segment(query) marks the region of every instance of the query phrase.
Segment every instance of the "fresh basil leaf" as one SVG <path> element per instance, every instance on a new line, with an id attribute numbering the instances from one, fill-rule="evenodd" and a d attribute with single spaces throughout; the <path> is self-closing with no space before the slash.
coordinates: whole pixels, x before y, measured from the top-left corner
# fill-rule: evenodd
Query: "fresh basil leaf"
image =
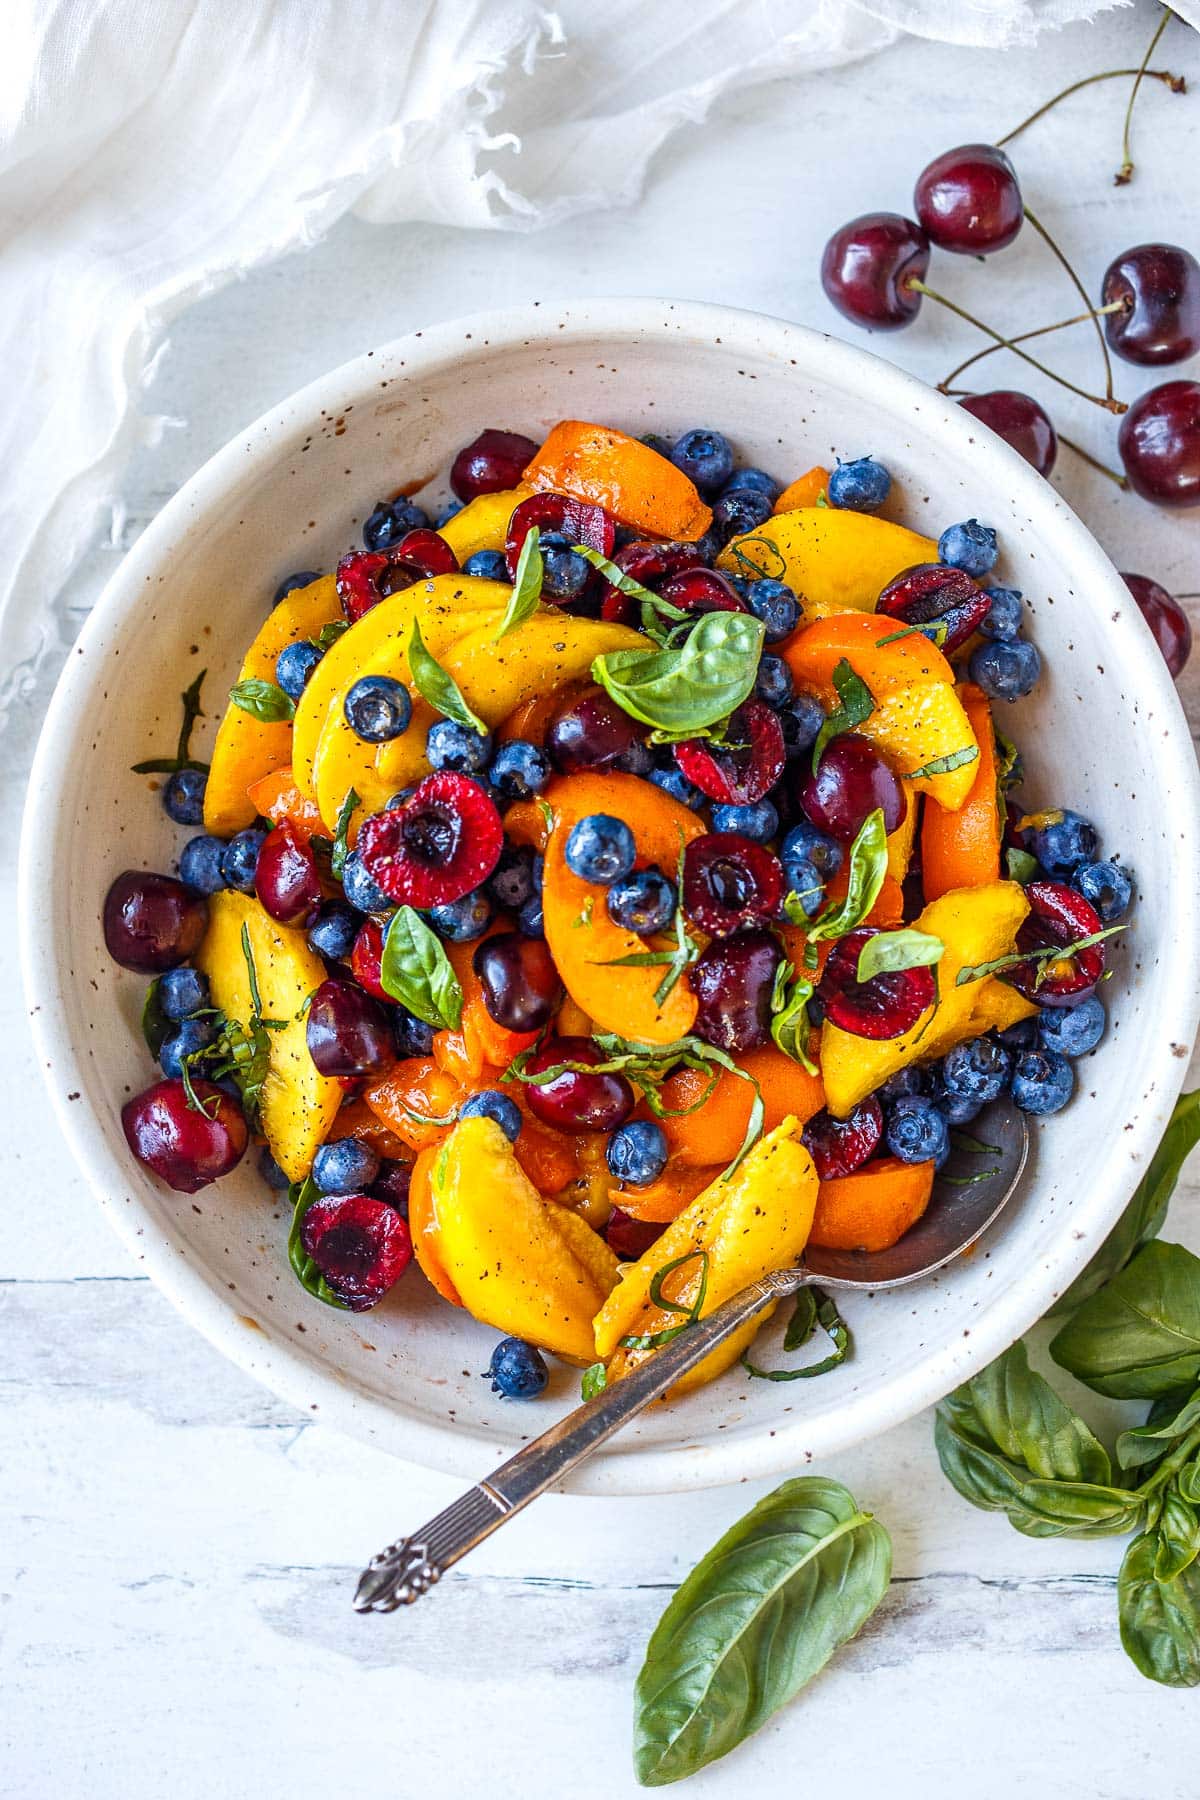
<path id="1" fill-rule="evenodd" d="M 155 758 L 132 765 L 131 773 L 173 773 L 186 768 L 207 774 L 210 764 L 192 758 L 190 747 L 191 735 L 196 719 L 204 716 L 201 701 L 202 686 L 207 673 L 206 669 L 200 671 L 181 696 L 182 718 L 175 757 Z"/>
<path id="2" fill-rule="evenodd" d="M 741 565 L 744 572 L 752 579 L 762 576 L 786 580 L 788 572 L 787 558 L 776 542 L 768 537 L 753 532 L 731 542 L 727 549 L 730 556 Z M 747 546 L 753 546 L 762 555 L 757 559 L 746 554 Z"/>
<path id="3" fill-rule="evenodd" d="M 457 1030 L 462 1020 L 463 990 L 442 944 L 418 912 L 408 905 L 399 907 L 388 925 L 381 959 L 380 982 L 386 992 L 424 1022 L 436 1029 Z"/>
<path id="4" fill-rule="evenodd" d="M 1158 1460 L 1177 1442 L 1188 1435 L 1200 1422 L 1200 1389 L 1196 1389 L 1181 1405 L 1158 1403 L 1152 1412 L 1151 1418 L 1142 1426 L 1125 1430 L 1118 1437 L 1116 1447 L 1118 1462 L 1123 1469 L 1135 1468 Z"/>
<path id="5" fill-rule="evenodd" d="M 1006 851 L 1006 869 L 1008 878 L 1024 886 L 1038 877 L 1039 865 L 1036 858 L 1025 850 L 1010 846 Z"/>
<path id="6" fill-rule="evenodd" d="M 1117 1592 L 1122 1646 L 1140 1672 L 1151 1680 L 1173 1687 L 1193 1687 L 1200 1684 L 1200 1562 L 1195 1561 L 1169 1581 L 1160 1580 L 1155 1573 L 1162 1542 L 1156 1530 L 1137 1536 L 1127 1549 L 1120 1569 Z"/>
<path id="7" fill-rule="evenodd" d="M 793 1310 L 785 1331 L 783 1346 L 785 1352 L 792 1353 L 804 1347 L 814 1335 L 818 1324 L 818 1290 L 810 1284 L 797 1290 L 794 1301 Z"/>
<path id="8" fill-rule="evenodd" d="M 1034 1476 L 1043 1479 L 1109 1484 L 1113 1474 L 1108 1453 L 1083 1420 L 1067 1406 L 1047 1380 L 1030 1368 L 1024 1343 L 1019 1340 L 966 1385 L 980 1428 L 1007 1458 L 1023 1465 Z"/>
<path id="9" fill-rule="evenodd" d="M 1131 1262 L 1080 1307 L 1054 1337 L 1048 1349 L 1056 1362 L 1097 1392 L 1119 1398 L 1152 1398 L 1200 1381 L 1200 1260 L 1184 1247 L 1155 1240 L 1145 1245 Z"/>
<path id="10" fill-rule="evenodd" d="M 744 1355 L 741 1360 L 742 1366 L 750 1377 L 777 1382 L 787 1382 L 819 1376 L 844 1363 L 851 1348 L 851 1335 L 832 1297 L 817 1287 L 808 1287 L 798 1291 L 796 1308 L 785 1334 L 783 1347 L 786 1352 L 802 1346 L 811 1336 L 817 1324 L 825 1331 L 834 1349 L 821 1360 L 795 1369 L 765 1370 L 756 1366 Z M 800 1295 L 810 1296 L 807 1304 L 801 1305 Z"/>
<path id="11" fill-rule="evenodd" d="M 342 879 L 348 854 L 348 834 L 351 818 L 361 804 L 360 797 L 352 786 L 346 794 L 336 820 L 335 833 L 330 856 L 331 875 L 338 880 Z"/>
<path id="12" fill-rule="evenodd" d="M 987 975 L 999 973 L 1011 968 L 1027 964 L 1041 965 L 1069 958 L 1078 952 L 1128 929 L 1128 924 L 1117 924 L 1064 944 L 1054 944 L 1030 951 L 1017 951 L 978 965 L 961 967 L 956 977 L 956 986 L 961 986 Z"/>
<path id="13" fill-rule="evenodd" d="M 540 603 L 544 578 L 544 559 L 540 546 L 540 529 L 533 525 L 524 537 L 514 576 L 511 597 L 493 640 L 498 641 L 523 623 L 536 612 Z"/>
<path id="14" fill-rule="evenodd" d="M 1176 1481 L 1179 1493 L 1193 1505 L 1200 1505 L 1200 1454 L 1183 1464 L 1177 1472 Z"/>
<path id="15" fill-rule="evenodd" d="M 913 781 L 950 772 L 978 760 L 979 754 L 977 745 L 970 745 L 936 758 L 926 765 L 909 773 L 905 778 Z"/>
<path id="16" fill-rule="evenodd" d="M 640 625 L 642 632 L 664 646 L 673 642 L 673 628 L 681 624 L 690 627 L 695 621 L 696 615 L 674 605 L 644 586 L 595 548 L 577 544 L 572 549 L 604 576 L 611 586 L 639 602 L 641 614 Z"/>
<path id="17" fill-rule="evenodd" d="M 868 719 L 875 709 L 875 701 L 867 685 L 854 670 L 846 658 L 842 658 L 835 666 L 832 677 L 833 685 L 838 695 L 839 704 L 828 714 L 813 746 L 812 769 L 816 772 L 825 749 L 830 741 L 837 736 L 853 730 Z"/>
<path id="18" fill-rule="evenodd" d="M 809 1074 L 815 1075 L 818 1069 L 808 1052 L 811 1024 L 806 1007 L 814 992 L 814 985 L 807 974 L 796 974 L 792 965 L 785 960 L 778 965 L 772 997 L 770 1029 L 772 1040 L 783 1053 L 803 1066 Z"/>
<path id="19" fill-rule="evenodd" d="M 1161 1583 L 1171 1582 L 1193 1564 L 1200 1553 L 1200 1516 L 1193 1505 L 1181 1496 L 1177 1489 L 1169 1489 L 1154 1528 L 1159 1540 L 1154 1567 L 1155 1579 Z"/>
<path id="20" fill-rule="evenodd" d="M 261 723 L 291 722 L 295 715 L 295 703 L 275 682 L 254 678 L 238 681 L 230 691 L 230 702 Z"/>
<path id="21" fill-rule="evenodd" d="M 425 646 L 418 620 L 414 619 L 409 650 L 409 665 L 414 684 L 425 699 L 444 716 L 483 736 L 487 735 L 487 726 L 469 706 L 452 678 L 435 659 Z"/>
<path id="22" fill-rule="evenodd" d="M 697 1248 L 688 1251 L 656 1270 L 649 1283 L 649 1303 L 661 1310 L 683 1316 L 681 1324 L 653 1332 L 626 1336 L 619 1340 L 621 1347 L 638 1350 L 655 1350 L 672 1341 L 697 1322 L 702 1313 L 707 1291 L 710 1268 L 710 1255 L 707 1249 Z M 691 1300 L 685 1304 L 673 1301 L 664 1295 L 662 1290 L 664 1278 L 694 1261 L 699 1261 L 699 1272 L 697 1285 Z"/>
<path id="23" fill-rule="evenodd" d="M 604 1362 L 596 1362 L 583 1371 L 581 1378 L 581 1398 L 585 1401 L 591 1400 L 606 1389 L 607 1375 Z"/>
<path id="24" fill-rule="evenodd" d="M 162 977 L 156 977 L 150 984 L 147 990 L 141 1016 L 141 1028 L 144 1039 L 153 1057 L 157 1060 L 163 1045 L 177 1028 L 162 1009 L 160 991 Z"/>
<path id="25" fill-rule="evenodd" d="M 937 937 L 912 927 L 880 932 L 865 943 L 859 957 L 856 974 L 859 982 L 864 983 L 881 974 L 934 965 L 944 956 L 945 945 Z"/>
<path id="26" fill-rule="evenodd" d="M 703 614 L 680 645 L 646 650 L 635 649 L 604 653 L 593 660 L 592 676 L 627 714 L 659 730 L 694 734 L 731 714 L 753 691 L 765 630 L 763 622 L 744 613 L 721 611 Z"/>
<path id="27" fill-rule="evenodd" d="M 857 1633 L 884 1597 L 891 1576 L 891 1544 L 886 1530 L 837 1482 L 813 1476 L 790 1480 L 763 1499 L 721 1539 L 677 1589 L 651 1639 L 635 1693 L 634 1761 L 637 1780 L 644 1786 L 663 1786 L 690 1775 L 728 1753 L 757 1730 L 823 1668 L 835 1651 Z"/>
<path id="28" fill-rule="evenodd" d="M 345 633 L 349 628 L 349 621 L 345 619 L 335 619 L 325 623 L 314 638 L 310 640 L 317 649 L 324 652 L 333 646 Z"/>
<path id="29" fill-rule="evenodd" d="M 1142 1246 L 1155 1237 L 1160 1230 L 1185 1161 L 1200 1138 L 1200 1089 L 1180 1095 L 1163 1137 L 1128 1207 L 1086 1266 L 1052 1308 L 1049 1317 L 1058 1316 L 1080 1304 L 1122 1269 Z"/>
<path id="30" fill-rule="evenodd" d="M 869 814 L 853 840 L 849 855 L 846 894 L 841 900 L 830 904 L 808 927 L 808 942 L 815 943 L 839 938 L 858 928 L 874 906 L 887 873 L 887 839 L 883 811 L 877 808 Z"/>
<path id="31" fill-rule="evenodd" d="M 311 1176 L 289 1186 L 288 1198 L 293 1210 L 288 1239 L 288 1259 L 294 1274 L 306 1291 L 325 1304 L 338 1310 L 346 1310 L 344 1304 L 331 1289 L 317 1265 L 304 1249 L 301 1239 L 301 1229 L 305 1215 L 311 1206 L 323 1197 Z"/>

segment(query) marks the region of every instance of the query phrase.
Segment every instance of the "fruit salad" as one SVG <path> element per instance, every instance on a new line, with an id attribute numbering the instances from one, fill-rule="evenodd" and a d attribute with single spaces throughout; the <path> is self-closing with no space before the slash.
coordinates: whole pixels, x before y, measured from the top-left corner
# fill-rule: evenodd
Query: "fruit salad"
<path id="1" fill-rule="evenodd" d="M 673 442 L 570 419 L 537 441 L 491 428 L 457 454 L 448 477 L 455 500 L 434 515 L 404 496 L 375 505 L 356 548 L 331 571 L 289 575 L 244 657 L 206 764 L 190 754 L 200 683 L 187 692 L 178 753 L 146 764 L 183 841 L 176 874 L 125 871 L 104 901 L 105 941 L 118 964 L 151 978 L 142 1023 L 162 1075 L 122 1109 L 130 1151 L 167 1186 L 193 1195 L 255 1153 L 281 1221 L 278 1250 L 308 1292 L 335 1309 L 396 1308 L 422 1280 L 499 1334 L 488 1375 L 503 1396 L 532 1397 L 547 1385 L 547 1354 L 584 1370 L 587 1392 L 619 1378 L 724 1299 L 813 1246 L 880 1251 L 921 1218 L 952 1145 L 988 1153 L 967 1128 L 1002 1094 L 1034 1116 L 1062 1109 L 1106 1025 L 1099 987 L 1133 893 L 1131 873 L 1057 797 L 1019 798 L 1023 771 L 1001 715 L 1041 674 L 1020 593 L 996 579 L 997 533 L 977 520 L 949 521 L 937 541 L 882 514 L 899 510 L 888 471 L 870 456 L 777 478 L 739 461 L 720 430 L 690 429 Z M 748 1348 L 735 1336 L 684 1380 L 689 1387 L 717 1375 Z"/>

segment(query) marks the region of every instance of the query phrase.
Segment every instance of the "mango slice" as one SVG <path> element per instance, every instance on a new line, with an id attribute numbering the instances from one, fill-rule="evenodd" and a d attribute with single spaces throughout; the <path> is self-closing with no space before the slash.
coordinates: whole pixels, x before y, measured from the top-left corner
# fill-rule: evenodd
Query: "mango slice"
<path id="1" fill-rule="evenodd" d="M 821 1181 L 810 1240 L 811 1245 L 829 1249 L 879 1251 L 890 1247 L 899 1240 L 924 1213 L 931 1197 L 935 1168 L 933 1161 L 911 1164 L 883 1156 L 851 1175 Z"/>
<path id="2" fill-rule="evenodd" d="M 439 534 L 454 551 L 460 566 L 479 551 L 504 551 L 510 518 L 518 504 L 533 493 L 533 488 L 523 482 L 514 489 L 479 495 L 439 527 Z"/>
<path id="3" fill-rule="evenodd" d="M 264 1017 L 285 1021 L 280 1029 L 270 1031 L 269 1069 L 261 1093 L 260 1123 L 271 1153 L 292 1181 L 308 1175 L 314 1155 L 327 1136 L 344 1097 L 337 1080 L 319 1074 L 308 1053 L 303 1005 L 327 975 L 323 962 L 309 947 L 303 933 L 275 923 L 255 898 L 228 889 L 209 898 L 209 926 L 196 960 L 210 981 L 213 1003 L 230 1018 L 248 1025 L 252 1010 L 249 976 L 242 944 L 242 928 L 247 927 Z"/>
<path id="4" fill-rule="evenodd" d="M 846 610 L 873 611 L 881 591 L 898 573 L 912 565 L 937 559 L 937 542 L 889 521 L 857 512 L 810 505 L 775 514 L 754 531 L 732 539 L 718 558 L 718 566 L 733 574 L 767 576 L 787 582 L 801 602 L 805 624 Z"/>
<path id="5" fill-rule="evenodd" d="M 964 805 L 956 812 L 948 812 L 931 798 L 926 807 L 922 823 L 921 875 L 925 897 L 930 901 L 953 889 L 995 881 L 999 878 L 1005 819 L 999 783 L 995 733 L 988 698 L 973 684 L 964 684 L 959 695 L 981 752 L 975 778 Z"/>

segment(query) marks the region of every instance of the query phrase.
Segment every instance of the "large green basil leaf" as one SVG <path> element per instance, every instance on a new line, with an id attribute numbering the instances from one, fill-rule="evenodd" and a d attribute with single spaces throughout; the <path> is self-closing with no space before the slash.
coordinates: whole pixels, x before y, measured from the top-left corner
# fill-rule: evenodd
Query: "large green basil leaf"
<path id="1" fill-rule="evenodd" d="M 721 611 L 705 614 L 678 646 L 648 650 L 634 649 L 600 654 L 592 664 L 592 675 L 627 714 L 660 731 L 693 733 L 716 724 L 742 704 L 753 690 L 765 631 L 764 623 L 748 614 Z"/>
<path id="2" fill-rule="evenodd" d="M 463 991 L 441 941 L 412 906 L 401 906 L 388 925 L 381 961 L 380 982 L 386 992 L 421 1020 L 436 1029 L 457 1030 L 462 1020 Z"/>
<path id="3" fill-rule="evenodd" d="M 892 1549 L 887 1532 L 836 1481 L 806 1476 L 785 1483 L 760 1502 L 721 1539 L 680 1586 L 654 1632 L 636 1685 L 634 1755 L 637 1780 L 647 1786 L 665 1785 L 692 1774 L 737 1747 L 818 1673 L 836 1650 L 857 1633 L 888 1590 Z"/>
<path id="4" fill-rule="evenodd" d="M 881 974 L 936 965 L 944 955 L 946 945 L 937 937 L 912 927 L 879 931 L 865 942 L 859 956 L 855 978 L 862 984 Z"/>
<path id="5" fill-rule="evenodd" d="M 853 730 L 868 719 L 875 709 L 875 700 L 870 690 L 845 657 L 835 665 L 832 676 L 833 685 L 838 696 L 838 704 L 827 716 L 813 745 L 811 767 L 816 772 L 828 743 L 837 736 Z"/>
<path id="6" fill-rule="evenodd" d="M 1125 1470 L 1156 1461 L 1200 1423 L 1200 1388 L 1179 1405 L 1160 1403 L 1143 1426 L 1123 1431 L 1118 1437 L 1116 1446 L 1118 1462 Z"/>
<path id="7" fill-rule="evenodd" d="M 1085 1422 L 1068 1406 L 1044 1377 L 1030 1369 L 1025 1344 L 1019 1340 L 968 1384 L 971 1401 L 983 1431 L 1005 1456 L 1025 1466 L 1036 1478 L 1110 1484 L 1112 1475 L 1109 1455 Z"/>
<path id="8" fill-rule="evenodd" d="M 1168 1581 L 1158 1579 L 1155 1570 L 1162 1544 L 1157 1531 L 1142 1533 L 1128 1546 L 1117 1581 L 1121 1640 L 1125 1651 L 1142 1674 L 1167 1686 L 1186 1687 L 1200 1686 L 1200 1561 L 1195 1561 Z"/>
<path id="9" fill-rule="evenodd" d="M 1161 1582 L 1171 1581 L 1194 1563 L 1200 1551 L 1200 1517 L 1194 1505 L 1182 1496 L 1176 1487 L 1167 1490 L 1155 1528 L 1159 1541 L 1154 1567 L 1156 1579 Z"/>
<path id="10" fill-rule="evenodd" d="M 1076 1311 L 1048 1346 L 1053 1359 L 1095 1391 L 1118 1398 L 1154 1398 L 1200 1381 L 1200 1260 L 1182 1246 L 1154 1240 L 1141 1249 L 1131 1262 Z"/>
<path id="11" fill-rule="evenodd" d="M 876 902 L 887 872 L 887 836 L 883 810 L 877 808 L 867 816 L 851 844 L 848 861 L 846 893 L 843 898 L 827 907 L 808 928 L 809 942 L 829 941 L 846 935 L 859 927 Z M 796 918 L 794 909 L 787 908 L 789 917 L 797 924 L 805 924 L 803 917 Z"/>
<path id="12" fill-rule="evenodd" d="M 1128 1207 L 1087 1265 L 1051 1309 L 1048 1317 L 1059 1316 L 1082 1303 L 1129 1262 L 1136 1252 L 1159 1233 L 1183 1165 L 1194 1146 L 1200 1141 L 1200 1089 L 1180 1095 L 1158 1148 Z"/>
<path id="13" fill-rule="evenodd" d="M 525 536 L 515 569 L 510 600 L 494 637 L 497 642 L 536 613 L 540 604 L 544 577 L 544 558 L 540 548 L 540 529 L 533 525 Z"/>
<path id="14" fill-rule="evenodd" d="M 230 690 L 230 702 L 261 723 L 289 722 L 294 718 L 296 709 L 294 701 L 273 681 L 256 678 L 248 678 L 237 683 Z"/>

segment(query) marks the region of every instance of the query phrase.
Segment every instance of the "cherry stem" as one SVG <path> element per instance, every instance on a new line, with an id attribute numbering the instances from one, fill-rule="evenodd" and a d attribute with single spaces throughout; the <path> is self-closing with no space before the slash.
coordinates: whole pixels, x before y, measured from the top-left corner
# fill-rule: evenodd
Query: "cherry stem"
<path id="1" fill-rule="evenodd" d="M 1128 491 L 1129 485 L 1127 478 L 1100 461 L 1080 445 L 1059 432 L 1057 441 L 1066 447 L 1087 464 L 1116 484 L 1121 490 Z"/>
<path id="2" fill-rule="evenodd" d="M 950 385 L 964 372 L 976 363 L 994 354 L 1002 348 L 1009 348 L 1035 338 L 1125 309 L 1124 300 L 1111 302 L 1100 309 L 1092 309 L 1064 320 L 1019 334 L 1001 344 L 992 344 L 976 352 L 951 371 L 938 385 L 940 391 L 949 391 Z"/>
<path id="3" fill-rule="evenodd" d="M 1139 91 L 1151 57 L 1173 15 L 1169 6 L 1164 6 L 1163 14 L 1149 43 L 1133 82 L 1125 114 L 1122 142 L 1122 165 L 1114 177 L 1114 185 L 1127 185 L 1134 174 L 1131 145 L 1131 128 L 1134 109 Z"/>
<path id="4" fill-rule="evenodd" d="M 1064 100 L 1088 86 L 1112 79 L 1137 76 L 1162 82 L 1174 93 L 1187 92 L 1185 78 L 1167 70 L 1124 68 L 1096 73 L 1073 83 L 1046 102 L 1017 126 L 995 141 L 996 147 L 1004 147 Z"/>
<path id="5" fill-rule="evenodd" d="M 945 296 L 934 290 L 918 278 L 910 277 L 905 284 L 910 291 L 917 292 L 943 306 L 992 339 L 998 347 L 1006 348 L 1048 377 L 1079 396 L 1113 413 L 1121 413 L 1127 410 L 1125 403 L 1091 394 L 1049 368 Z"/>
<path id="6" fill-rule="evenodd" d="M 1023 214 L 1061 265 L 1078 293 L 1085 307 L 1092 309 L 1091 299 L 1070 261 L 1038 217 L 1025 205 Z M 1105 397 L 1108 402 L 1113 403 L 1113 381 L 1111 361 L 1103 330 L 1098 318 L 1094 317 L 1094 327 L 1105 367 Z M 1124 411 L 1125 407 L 1121 406 L 1119 410 Z"/>

